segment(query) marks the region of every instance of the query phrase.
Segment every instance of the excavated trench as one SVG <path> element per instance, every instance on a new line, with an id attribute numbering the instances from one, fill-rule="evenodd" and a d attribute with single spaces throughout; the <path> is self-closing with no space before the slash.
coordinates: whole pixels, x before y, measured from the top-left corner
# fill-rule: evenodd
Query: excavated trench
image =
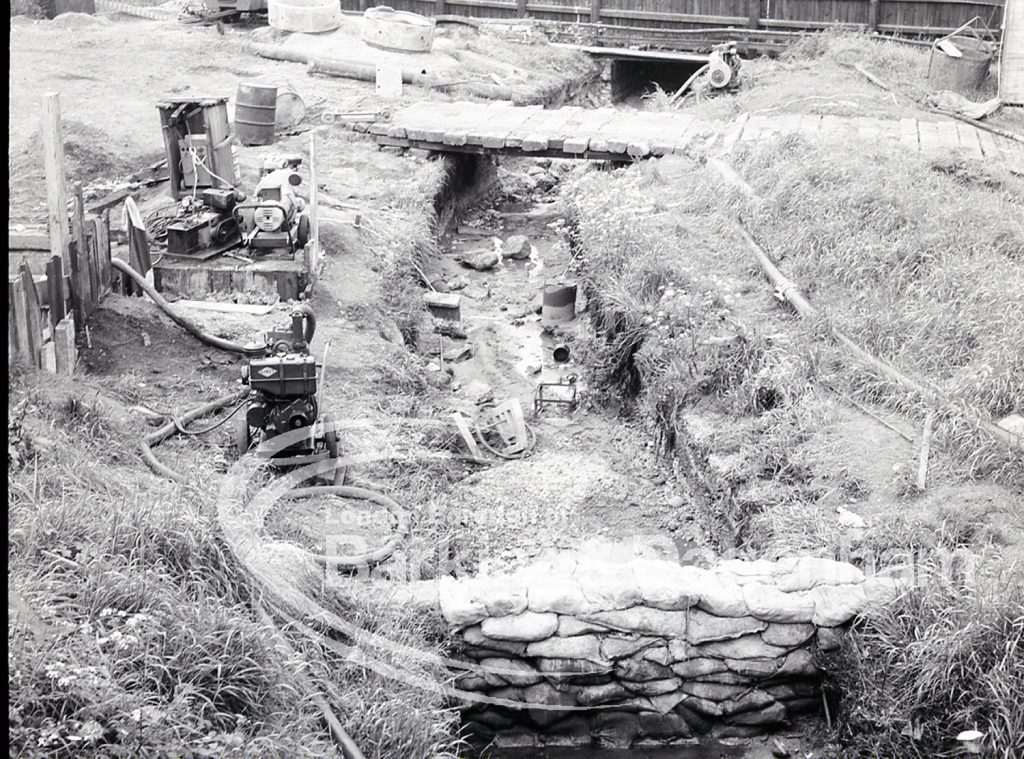
<path id="1" fill-rule="evenodd" d="M 582 398 L 586 398 L 585 367 L 577 362 L 576 342 L 591 331 L 581 288 L 576 321 L 545 328 L 540 315 L 543 285 L 572 278 L 570 263 L 578 253 L 569 244 L 566 213 L 559 199 L 558 184 L 579 162 L 523 158 L 503 166 L 489 158 L 458 154 L 439 158 L 449 163 L 448 181 L 434 201 L 441 254 L 425 272 L 436 289 L 461 296 L 461 316 L 469 336 L 467 356 L 450 356 L 451 389 L 471 401 L 499 392 L 507 397 L 531 398 L 538 384 L 564 382 L 572 375 Z M 642 734 L 627 748 L 615 748 L 615 740 L 602 740 L 602 725 L 591 721 L 588 727 L 555 739 L 560 726 L 581 718 L 553 720 L 517 719 L 505 707 L 474 707 L 466 713 L 467 726 L 483 756 L 505 759 L 533 757 L 561 759 L 648 757 L 652 759 L 755 756 L 743 738 L 756 732 L 732 729 L 696 737 L 692 730 L 673 742 L 671 719 L 657 724 L 661 741 L 645 741 Z M 711 512 L 719 497 L 706 470 L 706 458 L 697 446 L 684 439 L 677 441 L 677 470 L 693 510 L 706 521 L 701 534 L 721 533 L 723 525 Z M 571 415 L 560 414 L 560 426 L 540 431 L 541 446 L 560 446 L 571 438 L 562 438 L 565 429 L 600 415 L 610 435 L 629 421 L 592 410 L 578 410 Z M 639 512 L 620 521 L 619 535 L 657 531 L 658 525 Z M 529 256 L 501 258 L 502 244 L 518 234 L 526 238 Z M 501 262 L 483 271 L 467 268 L 462 262 L 488 253 L 497 255 Z M 487 725 L 515 725 L 511 740 L 487 746 L 494 734 Z M 568 346 L 571 358 L 568 362 L 555 361 L 554 350 L 559 345 Z M 805 621 L 806 634 L 800 646 L 813 645 L 814 628 Z M 815 681 L 802 669 L 795 676 L 801 688 Z M 781 647 L 776 655 L 788 662 Z M 548 740 L 569 745 L 545 745 Z"/>

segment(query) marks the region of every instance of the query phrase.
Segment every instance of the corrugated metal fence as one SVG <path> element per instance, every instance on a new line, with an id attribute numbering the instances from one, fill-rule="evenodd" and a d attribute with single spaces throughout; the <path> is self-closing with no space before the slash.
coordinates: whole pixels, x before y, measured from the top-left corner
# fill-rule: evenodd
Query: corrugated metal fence
<path id="1" fill-rule="evenodd" d="M 455 14 L 481 18 L 515 19 L 529 17 L 553 21 L 595 23 L 673 29 L 732 26 L 770 30 L 819 30 L 840 24 L 855 25 L 873 31 L 903 35 L 942 35 L 978 15 L 997 35 L 1002 21 L 1003 0 L 588 0 L 429 0 L 384 0 L 389 7 L 429 15 Z M 371 0 L 340 0 L 343 10 L 360 11 L 377 4 Z"/>

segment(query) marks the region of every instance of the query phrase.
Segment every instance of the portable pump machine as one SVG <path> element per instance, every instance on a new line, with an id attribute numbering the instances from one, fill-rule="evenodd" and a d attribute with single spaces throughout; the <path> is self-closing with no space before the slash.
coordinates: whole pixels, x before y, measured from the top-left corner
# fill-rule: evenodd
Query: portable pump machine
<path id="1" fill-rule="evenodd" d="M 316 321 L 312 308 L 302 303 L 291 312 L 292 323 L 290 331 L 268 333 L 266 337 L 267 356 L 251 358 L 243 370 L 243 382 L 251 388 L 246 413 L 237 418 L 236 445 L 239 455 L 246 453 L 255 442 L 257 456 L 278 467 L 296 467 L 339 458 L 340 450 L 337 433 L 329 416 L 321 414 L 322 365 L 309 352 L 309 343 L 315 331 Z M 337 467 L 325 473 L 329 482 L 339 485 L 344 483 L 345 468 Z"/>
<path id="2" fill-rule="evenodd" d="M 254 202 L 241 202 L 233 205 L 232 212 L 242 238 L 242 245 L 252 251 L 254 255 L 265 254 L 278 251 L 291 252 L 304 247 L 308 243 L 310 234 L 310 221 L 304 200 L 298 196 L 295 190 L 303 181 L 297 170 L 302 158 L 294 156 L 283 159 L 272 160 L 264 164 L 263 173 L 256 187 Z"/>

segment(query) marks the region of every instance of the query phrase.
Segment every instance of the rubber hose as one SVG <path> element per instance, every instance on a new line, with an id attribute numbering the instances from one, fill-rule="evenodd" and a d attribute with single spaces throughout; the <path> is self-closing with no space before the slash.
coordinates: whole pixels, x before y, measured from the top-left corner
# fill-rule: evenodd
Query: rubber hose
<path id="1" fill-rule="evenodd" d="M 304 340 L 307 345 L 311 344 L 317 325 L 315 313 L 310 305 L 303 303 L 295 307 L 293 313 L 300 313 L 304 318 Z"/>
<path id="2" fill-rule="evenodd" d="M 177 421 L 184 425 L 223 408 L 239 403 L 248 396 L 250 390 L 246 388 L 221 397 L 215 400 L 188 411 L 176 420 L 171 421 L 146 436 L 140 443 L 140 448 L 143 458 L 153 471 L 176 482 L 185 483 L 185 478 L 181 475 L 160 462 L 152 451 L 152 447 L 159 444 L 178 431 Z"/>
<path id="3" fill-rule="evenodd" d="M 265 354 L 267 348 L 262 345 L 245 345 L 207 334 L 192 322 L 173 310 L 171 306 L 142 275 L 125 262 L 116 258 L 111 259 L 112 266 L 128 276 L 148 295 L 153 302 L 177 324 L 202 342 L 223 351 L 252 356 L 260 356 Z"/>
<path id="4" fill-rule="evenodd" d="M 390 538 L 379 548 L 368 553 L 351 556 L 330 555 L 305 552 L 320 564 L 336 570 L 358 570 L 381 563 L 391 556 L 408 530 L 408 519 L 406 511 L 391 498 L 375 491 L 352 486 L 325 485 L 299 488 L 288 491 L 282 495 L 281 500 L 290 500 L 327 494 L 348 498 L 370 501 L 386 508 L 395 519 L 397 524 Z"/>

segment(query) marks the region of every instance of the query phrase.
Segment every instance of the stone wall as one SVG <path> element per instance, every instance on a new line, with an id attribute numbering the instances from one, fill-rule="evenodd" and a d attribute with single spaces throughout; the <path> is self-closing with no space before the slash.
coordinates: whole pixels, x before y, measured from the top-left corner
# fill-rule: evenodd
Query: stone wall
<path id="1" fill-rule="evenodd" d="M 642 742 L 669 742 L 701 735 L 744 737 L 772 731 L 799 714 L 818 709 L 821 703 L 816 651 L 836 648 L 844 625 L 866 604 L 892 596 L 897 591 L 893 579 L 866 576 L 852 565 L 818 558 L 795 558 L 775 562 L 727 560 L 706 569 L 658 559 L 635 559 L 614 563 L 607 557 L 571 556 L 536 564 L 509 576 L 441 580 L 438 599 L 445 620 L 457 630 L 457 656 L 478 666 L 456 679 L 457 688 L 487 696 L 490 702 L 467 707 L 465 718 L 475 733 L 505 745 L 592 743 L 621 749 Z"/>

